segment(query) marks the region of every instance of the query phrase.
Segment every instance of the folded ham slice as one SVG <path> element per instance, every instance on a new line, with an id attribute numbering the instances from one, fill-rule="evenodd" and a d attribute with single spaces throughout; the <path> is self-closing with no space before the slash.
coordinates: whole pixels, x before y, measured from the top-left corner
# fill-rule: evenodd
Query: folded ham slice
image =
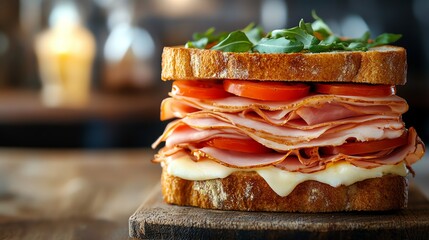
<path id="1" fill-rule="evenodd" d="M 399 118 L 386 116 L 364 116 L 333 122 L 329 125 L 324 125 L 311 129 L 306 129 L 302 130 L 293 126 L 277 126 L 267 123 L 242 117 L 228 113 L 208 112 L 200 111 L 188 115 L 187 117 L 174 121 L 168 124 L 164 132 L 160 137 L 153 145 L 154 148 L 163 141 L 166 141 L 168 146 L 180 143 L 205 141 L 214 137 L 220 137 L 219 133 L 232 138 L 242 138 L 246 136 L 251 138 L 263 145 L 277 151 L 286 151 L 300 148 L 318 146 L 336 146 L 344 143 L 351 138 L 361 141 L 365 141 L 388 138 L 395 138 L 401 136 L 404 131 L 404 127 L 403 123 Z M 188 126 L 186 132 L 180 131 L 183 126 Z"/>
<path id="2" fill-rule="evenodd" d="M 351 96 L 325 95 L 312 95 L 293 102 L 273 102 L 261 101 L 239 97 L 232 97 L 216 100 L 203 100 L 181 96 L 175 96 L 165 99 L 161 105 L 161 119 L 165 120 L 175 117 L 181 118 L 185 117 L 188 113 L 200 110 L 204 110 L 218 112 L 240 113 L 246 115 L 253 113 L 261 119 L 272 124 L 279 125 L 284 125 L 292 120 L 301 119 L 308 125 L 313 125 L 319 123 L 341 119 L 353 116 L 364 115 L 379 115 L 400 116 L 408 110 L 408 106 L 405 100 L 395 95 L 382 98 L 374 98 Z"/>
<path id="3" fill-rule="evenodd" d="M 321 155 L 313 156 L 308 156 L 298 149 L 288 151 L 284 153 L 275 152 L 269 153 L 243 153 L 234 151 L 218 149 L 213 147 L 203 147 L 199 148 L 188 144 L 184 144 L 180 147 L 162 149 L 155 157 L 155 161 L 160 162 L 164 161 L 165 159 L 174 160 L 174 158 L 183 156 L 183 154 L 189 154 L 193 160 L 198 161 L 209 159 L 229 167 L 241 169 L 248 169 L 272 166 L 288 171 L 295 172 L 309 173 L 323 170 L 330 164 L 341 161 L 347 161 L 358 167 L 367 168 L 372 168 L 384 165 L 394 165 L 404 161 L 408 167 L 423 156 L 424 152 L 424 145 L 413 128 L 410 128 L 408 140 L 407 144 L 392 150 L 385 150 L 363 156 L 354 156 L 338 153 L 340 154 L 329 155 L 325 156 Z"/>
<path id="4" fill-rule="evenodd" d="M 151 147 L 156 148 L 161 142 L 165 141 L 165 147 L 161 149 L 155 157 L 154 161 L 160 162 L 173 160 L 184 155 L 190 156 L 194 161 L 209 159 L 225 166 L 242 169 L 263 168 L 271 165 L 286 171 L 308 173 L 324 170 L 329 165 L 341 161 L 347 161 L 358 167 L 367 168 L 372 168 L 387 164 L 392 165 L 405 161 L 408 167 L 424 155 L 424 145 L 412 127 L 408 132 L 408 143 L 399 147 L 356 156 L 341 153 L 329 155 L 318 150 L 326 146 L 339 146 L 351 140 L 363 142 L 367 141 L 398 138 L 407 131 L 400 116 L 408 110 L 408 106 L 405 100 L 397 96 L 371 98 L 367 97 L 328 95 L 314 94 L 292 102 L 271 102 L 254 100 L 236 96 L 213 100 L 204 100 L 170 94 L 171 97 L 164 100 L 161 106 L 161 116 L 163 120 L 176 117 L 180 118 L 168 124 L 164 132 Z M 204 142 L 218 137 L 241 139 L 252 139 L 274 151 L 266 153 L 246 153 L 220 149 L 202 144 Z"/>

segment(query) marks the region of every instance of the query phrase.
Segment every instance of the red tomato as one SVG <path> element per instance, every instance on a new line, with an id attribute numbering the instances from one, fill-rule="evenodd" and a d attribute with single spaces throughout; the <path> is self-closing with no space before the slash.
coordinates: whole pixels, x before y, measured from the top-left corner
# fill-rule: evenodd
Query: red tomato
<path id="1" fill-rule="evenodd" d="M 319 93 L 329 94 L 344 95 L 354 96 L 375 97 L 381 97 L 394 95 L 396 93 L 396 89 L 394 85 L 375 85 L 363 84 L 341 83 L 322 83 L 315 83 L 315 91 Z"/>
<path id="2" fill-rule="evenodd" d="M 257 81 L 226 80 L 224 80 L 224 89 L 228 92 L 240 96 L 254 99 L 272 101 L 289 101 L 298 99 L 306 96 L 309 94 L 310 86 L 302 83 L 291 83 L 279 82 Z"/>
<path id="3" fill-rule="evenodd" d="M 172 89 L 172 93 L 176 95 L 191 97 L 201 99 L 216 99 L 230 96 L 232 95 L 224 90 L 222 82 L 218 81 L 208 80 L 178 80 L 173 82 Z"/>
<path id="4" fill-rule="evenodd" d="M 227 150 L 242 152 L 249 153 L 264 153 L 271 152 L 272 150 L 264 146 L 256 141 L 252 139 L 242 139 L 226 138 L 220 137 L 218 138 L 214 138 L 205 142 L 205 145 Z"/>
<path id="5" fill-rule="evenodd" d="M 397 138 L 391 139 L 387 139 L 379 140 L 364 142 L 358 142 L 346 143 L 342 145 L 338 146 L 334 146 L 324 147 L 321 149 L 322 153 L 332 155 L 330 154 L 335 154 L 342 153 L 348 155 L 356 155 L 376 152 L 380 151 L 395 148 L 407 144 L 408 140 L 408 134 L 403 134 L 402 136 Z"/>

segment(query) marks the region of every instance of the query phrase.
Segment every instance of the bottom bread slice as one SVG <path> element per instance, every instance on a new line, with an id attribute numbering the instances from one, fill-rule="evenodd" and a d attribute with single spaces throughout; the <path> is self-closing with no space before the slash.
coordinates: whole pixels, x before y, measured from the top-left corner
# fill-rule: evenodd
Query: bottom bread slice
<path id="1" fill-rule="evenodd" d="M 408 181 L 406 177 L 395 175 L 388 175 L 378 178 L 367 179 L 348 186 L 335 187 L 316 181 L 306 181 L 299 184 L 289 195 L 282 197 L 276 194 L 261 176 L 255 172 L 235 172 L 226 178 L 200 181 L 187 180 L 169 175 L 164 168 L 161 178 L 162 190 L 164 201 L 171 204 L 186 206 L 193 206 L 203 208 L 225 210 L 260 211 L 303 212 L 324 212 L 347 211 L 379 211 L 401 209 L 407 207 L 408 195 Z"/>

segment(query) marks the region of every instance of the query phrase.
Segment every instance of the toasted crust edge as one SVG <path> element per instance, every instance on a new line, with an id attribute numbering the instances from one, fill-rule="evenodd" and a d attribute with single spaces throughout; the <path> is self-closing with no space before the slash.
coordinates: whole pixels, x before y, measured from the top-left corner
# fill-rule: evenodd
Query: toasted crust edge
<path id="1" fill-rule="evenodd" d="M 402 85 L 406 83 L 407 65 L 406 50 L 401 47 L 387 45 L 373 48 L 365 52 L 350 51 L 319 53 L 298 53 L 276 54 L 247 53 L 225 52 L 203 49 L 196 49 L 181 47 L 164 47 L 162 55 L 162 68 L 161 79 L 167 80 L 226 79 L 256 80 L 265 81 L 294 81 L 317 82 L 334 82 L 379 84 Z"/>
<path id="2" fill-rule="evenodd" d="M 286 197 L 279 196 L 272 190 L 262 177 L 255 172 L 235 172 L 226 178 L 201 181 L 194 181 L 182 179 L 168 174 L 164 169 L 161 178 L 162 193 L 164 201 L 170 204 L 186 206 L 193 206 L 202 208 L 224 210 L 257 211 L 300 212 L 326 212 L 349 211 L 380 211 L 401 209 L 406 208 L 408 199 L 408 181 L 406 177 L 395 175 L 386 175 L 382 177 L 369 179 L 346 186 L 332 187 L 326 184 L 315 181 L 307 181 L 300 184 Z"/>

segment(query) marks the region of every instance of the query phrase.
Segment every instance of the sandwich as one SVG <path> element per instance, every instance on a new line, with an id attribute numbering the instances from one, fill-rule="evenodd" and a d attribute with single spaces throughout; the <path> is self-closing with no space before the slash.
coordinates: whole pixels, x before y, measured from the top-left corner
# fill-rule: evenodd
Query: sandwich
<path id="1" fill-rule="evenodd" d="M 401 117 L 408 109 L 407 101 L 396 95 L 396 86 L 406 84 L 407 64 L 406 49 L 390 44 L 401 37 L 396 34 L 382 34 L 372 40 L 368 32 L 359 38 L 347 38 L 335 36 L 323 20 L 313 13 L 314 21 L 306 24 L 302 19 L 297 26 L 289 29 L 278 29 L 265 34 L 262 29 L 253 25 L 233 32 L 216 34 L 213 28 L 201 33 L 194 34 L 193 39 L 184 46 L 164 47 L 162 55 L 162 80 L 172 80 L 172 90 L 161 104 L 161 120 L 170 120 L 164 132 L 151 147 L 156 148 L 163 144 L 152 160 L 162 165 L 161 186 L 164 201 L 170 204 L 222 210 L 296 212 L 376 211 L 406 208 L 408 197 L 408 173 L 414 174 L 411 165 L 424 156 L 425 146 L 412 126 L 407 128 Z"/>

